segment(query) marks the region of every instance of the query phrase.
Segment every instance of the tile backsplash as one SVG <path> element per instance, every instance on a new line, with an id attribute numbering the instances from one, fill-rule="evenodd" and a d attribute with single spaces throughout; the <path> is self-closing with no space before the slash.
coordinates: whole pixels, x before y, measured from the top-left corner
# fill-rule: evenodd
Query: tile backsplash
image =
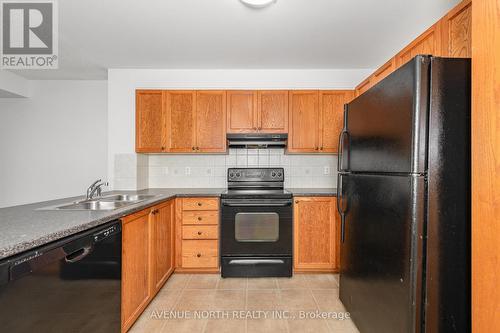
<path id="1" fill-rule="evenodd" d="M 225 155 L 144 155 L 148 157 L 148 172 L 137 172 L 137 185 L 142 184 L 145 173 L 148 178 L 149 188 L 162 188 L 166 187 L 185 188 L 196 187 L 201 188 L 208 187 L 223 188 L 227 186 L 227 169 L 231 167 L 283 167 L 285 171 L 285 187 L 305 188 L 310 187 L 336 187 L 337 155 L 291 155 L 285 154 L 283 149 L 229 149 L 229 153 Z M 142 164 L 139 160 L 138 169 L 143 168 Z"/>

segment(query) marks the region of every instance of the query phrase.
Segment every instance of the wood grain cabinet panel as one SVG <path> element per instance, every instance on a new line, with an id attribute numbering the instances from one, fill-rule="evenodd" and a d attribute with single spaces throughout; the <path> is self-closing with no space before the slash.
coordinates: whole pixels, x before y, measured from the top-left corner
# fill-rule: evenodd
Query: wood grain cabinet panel
<path id="1" fill-rule="evenodd" d="M 289 134 L 288 151 L 293 153 L 310 152 L 319 152 L 319 123 L 320 119 L 319 104 L 319 91 L 301 91 L 297 90 L 289 92 Z"/>
<path id="2" fill-rule="evenodd" d="M 162 129 L 164 125 L 164 98 L 162 90 L 136 90 L 136 152 L 158 152 L 165 151 L 164 132 Z"/>
<path id="3" fill-rule="evenodd" d="M 227 91 L 227 133 L 247 133 L 257 131 L 257 93 L 254 91 L 236 90 L 238 91 Z"/>
<path id="4" fill-rule="evenodd" d="M 218 210 L 219 208 L 219 199 L 217 198 L 205 198 L 202 197 L 198 198 L 183 198 L 182 203 L 183 201 L 183 210 Z"/>
<path id="5" fill-rule="evenodd" d="M 195 133 L 196 128 L 195 124 L 196 118 L 196 91 L 166 91 L 166 122 L 167 150 L 170 152 L 195 152 L 195 142 L 196 138 Z"/>
<path id="6" fill-rule="evenodd" d="M 436 55 L 437 56 L 441 55 L 441 32 L 440 28 L 441 26 L 438 22 L 428 29 L 411 43 L 396 55 L 396 65 L 398 68 L 413 58 L 417 55 L 424 54 Z"/>
<path id="7" fill-rule="evenodd" d="M 305 271 L 338 271 L 338 257 L 339 236 L 337 230 L 334 208 L 334 197 L 300 197 L 295 199 L 294 208 L 294 269 L 296 272 Z"/>
<path id="8" fill-rule="evenodd" d="M 373 83 L 373 75 L 363 80 L 357 87 L 356 85 L 355 92 L 356 96 L 359 96 L 372 87 Z"/>
<path id="9" fill-rule="evenodd" d="M 173 273 L 174 267 L 174 260 L 175 256 L 174 249 L 175 238 L 174 229 L 174 201 L 172 200 L 164 204 L 154 207 L 152 211 L 151 236 L 151 240 L 152 254 L 151 258 L 152 268 L 152 294 L 156 294 L 167 280 L 169 276 Z"/>
<path id="10" fill-rule="evenodd" d="M 182 235 L 183 239 L 191 240 L 196 239 L 218 239 L 218 229 L 216 225 L 195 225 L 197 226 L 184 225 L 182 228 Z"/>
<path id="11" fill-rule="evenodd" d="M 338 140 L 343 127 L 343 123 L 344 105 L 350 101 L 353 98 L 354 92 L 350 90 L 334 90 L 330 91 L 319 91 L 321 117 L 320 126 L 320 152 L 327 153 L 338 153 Z"/>
<path id="12" fill-rule="evenodd" d="M 472 37 L 472 1 L 470 0 L 463 1 L 452 10 L 441 20 L 442 40 L 442 55 L 449 57 L 472 57 L 472 43 L 471 45 Z"/>
<path id="13" fill-rule="evenodd" d="M 149 211 L 143 211 L 139 213 L 123 219 L 122 234 L 122 295 L 121 299 L 122 325 L 122 331 L 128 330 L 150 301 L 152 297 L 150 282 L 151 273 L 150 268 L 150 215 Z"/>
<path id="14" fill-rule="evenodd" d="M 372 78 L 370 83 L 372 86 L 376 84 L 382 80 L 390 74 L 396 69 L 396 58 L 394 57 L 387 62 L 374 72 L 371 78 Z"/>
<path id="15" fill-rule="evenodd" d="M 268 133 L 288 133 L 288 91 L 274 91 L 258 91 L 258 107 L 257 118 L 258 125 L 257 127 L 259 132 Z"/>
<path id="16" fill-rule="evenodd" d="M 226 95 L 225 91 L 197 91 L 196 126 L 196 152 L 226 152 Z"/>

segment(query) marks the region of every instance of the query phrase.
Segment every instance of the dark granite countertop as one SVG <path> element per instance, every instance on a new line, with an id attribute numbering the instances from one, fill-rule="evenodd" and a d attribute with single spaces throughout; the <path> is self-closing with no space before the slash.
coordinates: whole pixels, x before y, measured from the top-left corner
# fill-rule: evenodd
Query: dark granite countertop
<path id="1" fill-rule="evenodd" d="M 226 189 L 178 188 L 170 188 L 166 189 L 152 189 L 136 191 L 116 191 L 104 193 L 106 195 L 118 193 L 155 195 L 156 197 L 118 209 L 105 211 L 85 211 L 39 210 L 41 208 L 68 203 L 83 199 L 83 197 L 75 197 L 4 208 L 0 208 L 0 259 L 14 255 L 103 224 L 130 214 L 171 198 L 180 197 L 207 196 L 219 196 Z"/>
<path id="2" fill-rule="evenodd" d="M 165 188 L 161 189 L 151 189 L 136 191 L 116 191 L 103 193 L 107 195 L 119 193 L 130 194 L 140 194 L 155 195 L 155 197 L 138 203 L 114 210 L 100 211 L 40 210 L 42 208 L 69 203 L 83 199 L 83 197 L 75 197 L 4 208 L 0 208 L 0 259 L 8 257 L 47 244 L 51 242 L 89 229 L 120 218 L 158 203 L 176 197 L 211 196 L 218 197 L 226 189 L 218 188 Z M 336 196 L 336 188 L 289 188 L 294 196 Z"/>
<path id="3" fill-rule="evenodd" d="M 337 192 L 337 188 L 287 188 L 287 190 L 291 192 L 294 196 L 336 196 Z"/>

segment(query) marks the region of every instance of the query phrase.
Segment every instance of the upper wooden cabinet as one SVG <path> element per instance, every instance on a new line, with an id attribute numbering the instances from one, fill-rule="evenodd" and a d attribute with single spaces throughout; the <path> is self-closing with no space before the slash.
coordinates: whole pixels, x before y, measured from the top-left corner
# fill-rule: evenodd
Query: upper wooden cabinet
<path id="1" fill-rule="evenodd" d="M 396 55 L 396 67 L 400 67 L 407 62 L 416 56 L 421 54 L 440 55 L 441 49 L 441 35 L 440 24 L 436 23 L 413 41 L 401 51 Z"/>
<path id="2" fill-rule="evenodd" d="M 196 120 L 196 152 L 226 152 L 226 91 L 197 91 L 197 97 Z"/>
<path id="3" fill-rule="evenodd" d="M 326 153 L 336 153 L 338 148 L 338 138 L 343 126 L 343 116 L 344 104 L 349 102 L 353 98 L 354 92 L 350 90 L 327 90 L 323 91 L 289 91 L 289 134 L 288 151 L 292 153 L 309 153 L 313 152 Z"/>
<path id="4" fill-rule="evenodd" d="M 164 98 L 163 91 L 159 90 L 138 90 L 136 93 L 136 152 L 158 152 L 165 151 L 166 147 L 165 146 L 163 125 L 165 117 L 164 110 Z"/>
<path id="5" fill-rule="evenodd" d="M 165 91 L 166 113 L 166 134 L 167 150 L 170 152 L 186 152 L 195 151 L 195 138 L 196 129 L 195 125 L 196 119 L 196 91 Z"/>
<path id="6" fill-rule="evenodd" d="M 472 55 L 471 43 L 472 31 L 472 24 L 471 20 L 472 14 L 472 1 L 470 0 L 463 1 L 453 9 L 441 20 L 442 42 L 442 55 L 449 57 L 471 57 Z"/>
<path id="7" fill-rule="evenodd" d="M 320 111 L 320 137 L 319 148 L 320 152 L 329 153 L 338 153 L 338 144 L 339 136 L 342 130 L 343 126 L 344 105 L 354 98 L 354 92 L 351 90 L 334 90 L 330 91 L 319 91 Z"/>
<path id="8" fill-rule="evenodd" d="M 258 91 L 257 128 L 259 132 L 268 133 L 288 133 L 288 91 L 272 91 Z"/>
<path id="9" fill-rule="evenodd" d="M 319 151 L 319 124 L 321 117 L 320 118 L 319 101 L 319 91 L 289 91 L 289 128 L 288 151 L 291 152 L 314 152 Z"/>
<path id="10" fill-rule="evenodd" d="M 335 208 L 335 197 L 300 197 L 295 199 L 294 208 L 294 271 L 338 271 L 339 267 L 339 233 L 336 223 Z"/>
<path id="11" fill-rule="evenodd" d="M 232 133 L 248 133 L 257 131 L 257 93 L 253 91 L 237 90 L 239 91 L 227 91 L 227 132 Z"/>
<path id="12" fill-rule="evenodd" d="M 288 129 L 288 91 L 279 90 L 259 91 L 247 91 L 242 90 L 238 91 L 227 91 L 227 132 L 232 133 L 254 133 L 258 132 L 267 133 L 287 133 Z"/>

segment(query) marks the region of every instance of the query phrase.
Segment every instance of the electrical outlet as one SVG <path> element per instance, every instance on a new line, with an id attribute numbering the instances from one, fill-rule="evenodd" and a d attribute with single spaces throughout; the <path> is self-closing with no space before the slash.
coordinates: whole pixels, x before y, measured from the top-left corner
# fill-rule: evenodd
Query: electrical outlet
<path id="1" fill-rule="evenodd" d="M 325 166 L 324 169 L 324 175 L 330 175 L 330 168 L 329 166 Z"/>
<path id="2" fill-rule="evenodd" d="M 191 175 L 191 168 L 189 167 L 185 167 L 185 175 Z"/>

